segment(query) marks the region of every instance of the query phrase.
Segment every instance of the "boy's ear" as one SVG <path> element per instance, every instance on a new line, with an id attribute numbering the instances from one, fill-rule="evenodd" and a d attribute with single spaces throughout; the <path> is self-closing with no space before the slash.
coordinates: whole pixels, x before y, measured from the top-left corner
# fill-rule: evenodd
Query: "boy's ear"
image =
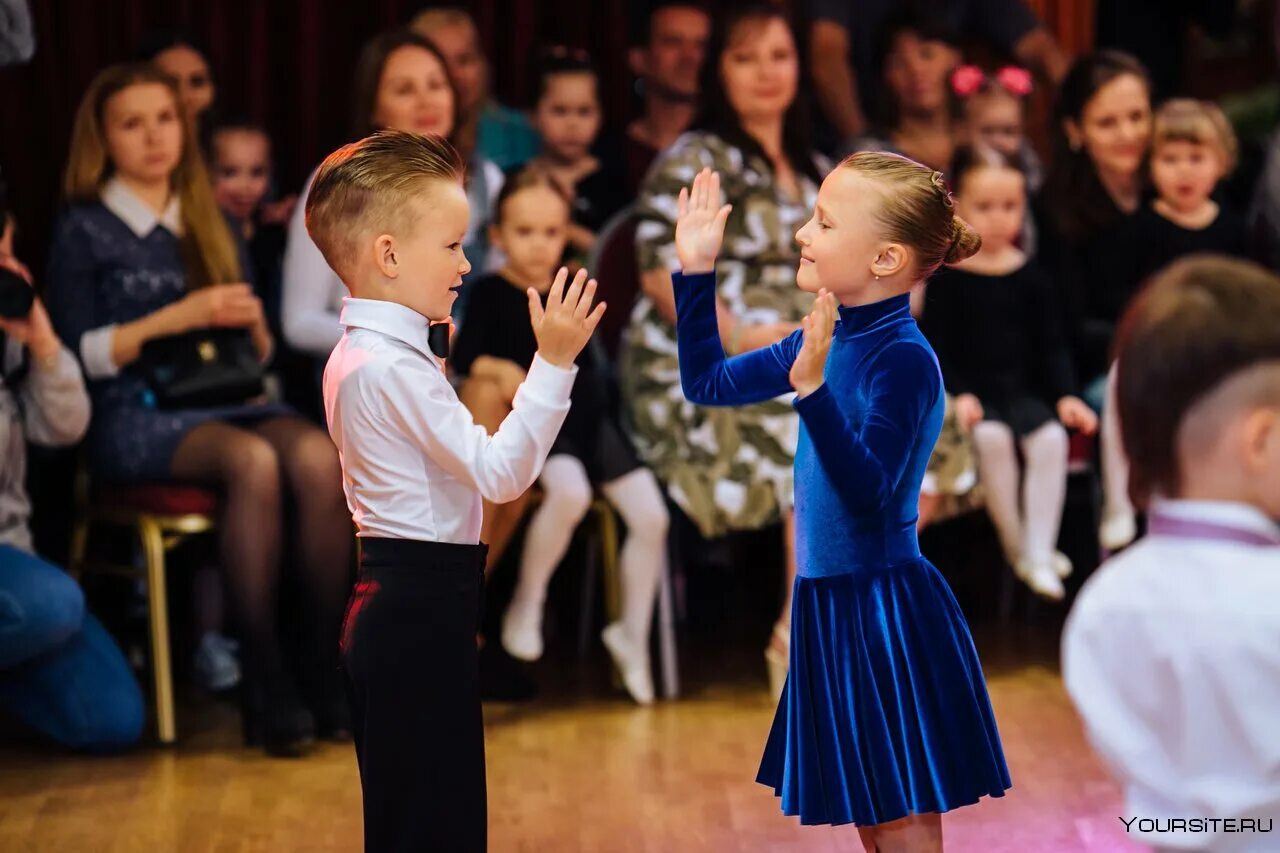
<path id="1" fill-rule="evenodd" d="M 1241 427 L 1240 444 L 1246 467 L 1251 474 L 1261 475 L 1267 472 L 1271 460 L 1274 456 L 1274 447 L 1280 440 L 1280 410 L 1273 408 L 1260 408 L 1248 413 Z"/>
<path id="2" fill-rule="evenodd" d="M 384 277 L 394 279 L 399 275 L 397 248 L 394 237 L 387 234 L 381 234 L 375 239 L 373 249 L 375 263 Z"/>
<path id="3" fill-rule="evenodd" d="M 503 245 L 499 228 L 496 224 L 492 223 L 488 226 L 487 233 L 489 243 L 505 254 L 505 249 Z"/>

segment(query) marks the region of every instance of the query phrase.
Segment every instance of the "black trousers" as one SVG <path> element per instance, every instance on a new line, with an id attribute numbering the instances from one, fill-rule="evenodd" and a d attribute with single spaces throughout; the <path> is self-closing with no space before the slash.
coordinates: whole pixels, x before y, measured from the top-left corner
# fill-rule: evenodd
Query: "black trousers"
<path id="1" fill-rule="evenodd" d="M 485 851 L 487 843 L 487 807 L 482 713 L 479 695 L 476 636 L 482 608 L 486 546 L 389 539 L 360 538 L 360 575 L 347 608 L 341 643 L 342 664 L 350 700 L 363 795 L 365 849 L 371 853 L 422 853 L 426 851 Z"/>

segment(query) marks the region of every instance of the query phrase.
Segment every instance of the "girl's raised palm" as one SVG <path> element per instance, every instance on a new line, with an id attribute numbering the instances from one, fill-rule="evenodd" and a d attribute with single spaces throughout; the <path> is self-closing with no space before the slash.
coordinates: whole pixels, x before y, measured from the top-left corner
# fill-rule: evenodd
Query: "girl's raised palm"
<path id="1" fill-rule="evenodd" d="M 823 288 L 820 292 L 810 313 L 802 320 L 803 344 L 790 370 L 789 378 L 793 387 L 802 398 L 816 391 L 823 384 L 827 358 L 830 348 L 837 313 L 834 295 Z"/>
<path id="2" fill-rule="evenodd" d="M 717 173 L 705 167 L 695 178 L 691 187 L 681 189 L 678 199 L 678 212 L 675 236 L 677 253 L 683 272 L 691 274 L 712 272 L 722 242 L 726 221 L 733 206 L 720 203 L 720 179 Z"/>

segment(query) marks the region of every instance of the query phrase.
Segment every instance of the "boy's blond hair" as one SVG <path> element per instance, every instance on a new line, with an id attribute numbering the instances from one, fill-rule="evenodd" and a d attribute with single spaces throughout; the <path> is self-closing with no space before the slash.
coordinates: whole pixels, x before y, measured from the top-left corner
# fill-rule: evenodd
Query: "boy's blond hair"
<path id="1" fill-rule="evenodd" d="M 431 181 L 442 180 L 462 185 L 465 169 L 461 156 L 443 137 L 392 130 L 384 130 L 336 150 L 326 158 L 317 171 L 308 195 L 305 212 L 308 233 L 332 269 L 345 280 L 358 253 L 359 240 L 371 233 L 403 232 L 413 225 L 418 209 L 410 203 L 422 196 Z"/>
<path id="2" fill-rule="evenodd" d="M 1211 102 L 1185 98 L 1167 100 L 1156 112 L 1153 119 L 1152 150 L 1163 143 L 1173 141 L 1189 142 L 1213 147 L 1218 150 L 1223 160 L 1224 174 L 1229 174 L 1236 166 L 1238 154 L 1238 143 L 1234 130 L 1220 107 Z"/>

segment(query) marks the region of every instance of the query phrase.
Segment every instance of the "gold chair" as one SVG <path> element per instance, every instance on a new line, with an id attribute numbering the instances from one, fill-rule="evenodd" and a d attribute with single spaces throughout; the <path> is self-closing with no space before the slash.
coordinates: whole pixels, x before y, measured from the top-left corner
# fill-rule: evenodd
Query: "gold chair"
<path id="1" fill-rule="evenodd" d="M 147 587 L 153 682 L 158 738 L 162 744 L 172 744 L 177 737 L 170 651 L 170 638 L 166 591 L 166 556 L 177 545 L 192 536 L 211 532 L 215 526 L 217 496 L 209 490 L 184 484 L 156 484 L 92 490 L 83 469 L 77 480 L 77 521 L 72 535 L 69 569 L 76 578 L 88 574 L 108 574 L 145 579 Z M 141 551 L 142 565 L 88 559 L 87 551 L 90 532 L 100 527 L 130 530 L 135 534 Z"/>

